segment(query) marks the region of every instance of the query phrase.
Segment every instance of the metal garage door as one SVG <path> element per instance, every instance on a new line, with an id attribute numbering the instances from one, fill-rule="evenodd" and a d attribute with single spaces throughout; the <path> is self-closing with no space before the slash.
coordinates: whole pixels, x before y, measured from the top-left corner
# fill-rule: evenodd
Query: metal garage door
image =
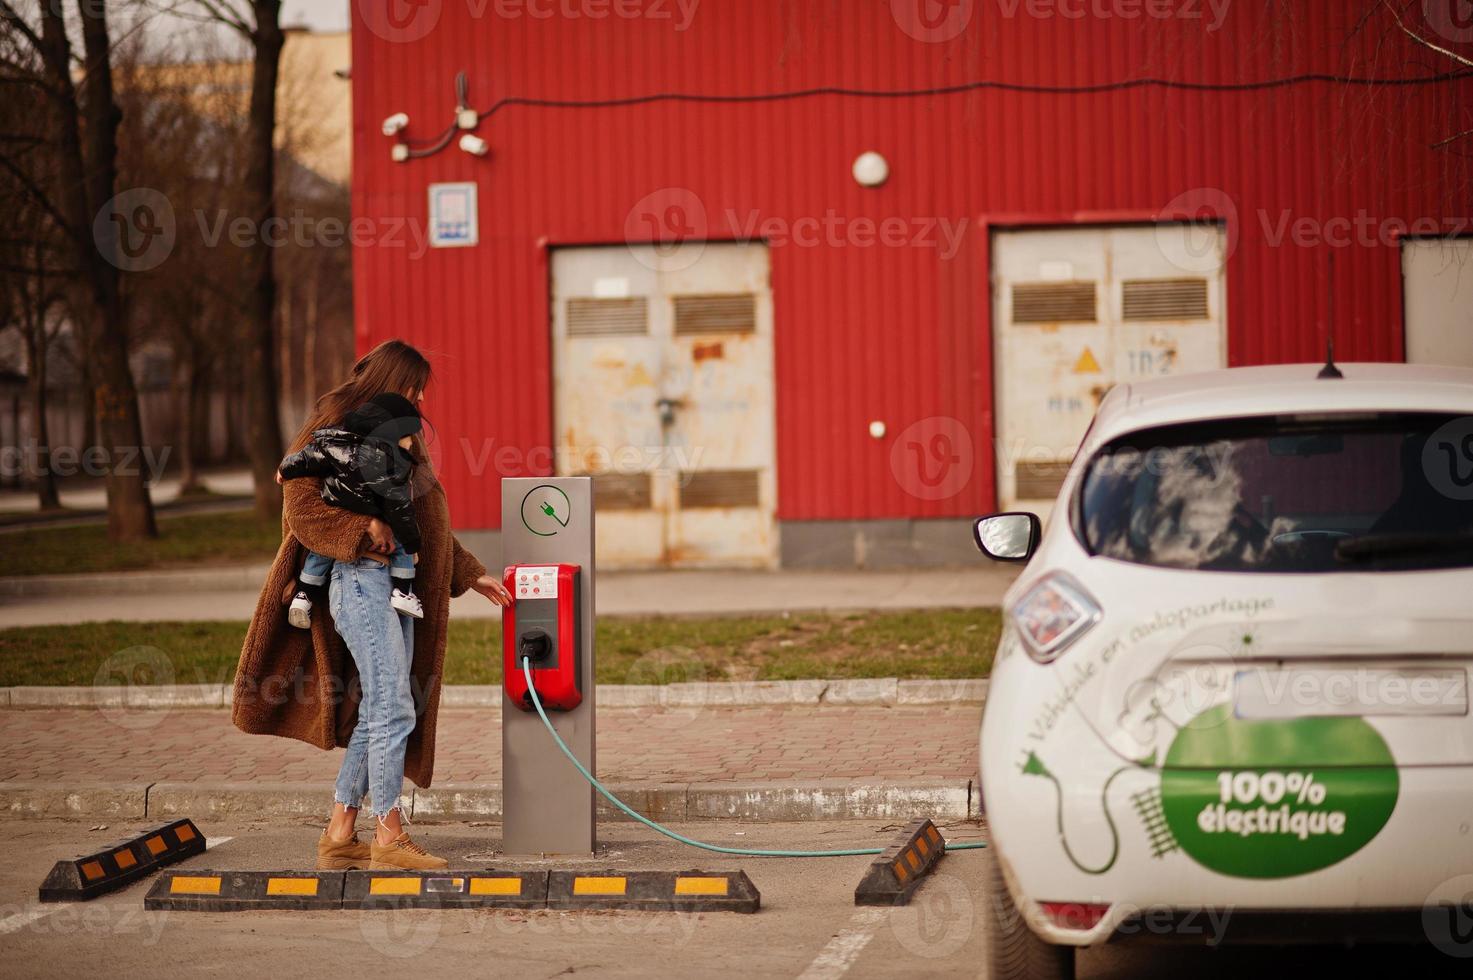
<path id="1" fill-rule="evenodd" d="M 595 476 L 599 564 L 611 567 L 771 566 L 776 558 L 772 322 L 769 260 L 766 245 L 708 244 L 692 264 L 687 250 L 675 255 L 651 245 L 556 249 L 552 268 L 555 410 L 561 474 Z"/>
<path id="2" fill-rule="evenodd" d="M 1118 382 L 1222 367 L 1225 363 L 1224 239 L 1220 225 L 1165 224 L 1159 225 L 998 231 L 992 241 L 998 496 L 1001 506 L 1046 513 L 1102 395 Z"/>

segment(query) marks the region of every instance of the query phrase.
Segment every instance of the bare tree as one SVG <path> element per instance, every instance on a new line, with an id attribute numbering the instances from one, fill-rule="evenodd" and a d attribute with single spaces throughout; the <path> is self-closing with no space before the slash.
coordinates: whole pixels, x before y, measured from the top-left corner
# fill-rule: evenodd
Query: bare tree
<path id="1" fill-rule="evenodd" d="M 274 477 L 283 452 L 278 399 L 280 390 L 274 323 L 277 301 L 271 246 L 262 231 L 275 213 L 275 131 L 280 60 L 285 38 L 280 25 L 280 0 L 191 0 L 202 16 L 234 31 L 251 45 L 254 52 L 248 112 L 246 164 L 243 185 L 246 212 L 258 232 L 243 257 L 247 294 L 242 298 L 247 365 L 248 447 L 257 513 L 266 518 L 280 513 L 281 494 Z"/>
<path id="2" fill-rule="evenodd" d="M 44 172 L 29 168 L 7 151 L 0 164 L 44 213 L 69 252 L 78 287 L 72 291 L 72 304 L 92 363 L 99 436 L 105 453 L 109 536 L 116 541 L 134 540 L 157 535 L 154 514 L 140 459 L 142 439 L 137 393 L 129 364 L 117 236 L 94 234 L 94 217 L 111 205 L 116 191 L 116 134 L 121 116 L 113 98 L 110 37 L 103 0 L 76 0 L 83 50 L 79 83 L 73 83 L 74 56 L 62 1 L 39 4 L 39 28 L 22 17 L 9 0 L 0 0 L 0 15 L 10 39 L 3 68 L 7 81 L 39 90 L 47 107 L 44 152 L 28 159 L 46 161 Z"/>

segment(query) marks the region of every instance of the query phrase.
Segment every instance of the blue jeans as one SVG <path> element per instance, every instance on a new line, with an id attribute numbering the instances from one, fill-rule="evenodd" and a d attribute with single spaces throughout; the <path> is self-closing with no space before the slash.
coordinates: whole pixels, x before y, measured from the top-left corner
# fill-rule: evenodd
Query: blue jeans
<path id="1" fill-rule="evenodd" d="M 400 616 L 389 604 L 392 581 L 387 567 L 372 558 L 362 558 L 353 562 L 335 562 L 330 573 L 329 607 L 337 632 L 342 636 L 357 667 L 362 690 L 357 719 L 335 786 L 335 801 L 347 807 L 360 807 L 366 793 L 371 796 L 374 817 L 383 817 L 400 805 L 407 741 L 416 726 L 417 714 L 409 676 L 413 657 L 414 619 Z"/>
<path id="2" fill-rule="evenodd" d="M 299 576 L 300 581 L 308 585 L 320 586 L 326 584 L 333 568 L 334 560 L 314 552 L 309 551 Z M 390 555 L 391 576 L 400 579 L 412 579 L 415 575 L 415 564 L 412 556 L 405 552 L 402 546 L 396 542 L 395 549 Z"/>

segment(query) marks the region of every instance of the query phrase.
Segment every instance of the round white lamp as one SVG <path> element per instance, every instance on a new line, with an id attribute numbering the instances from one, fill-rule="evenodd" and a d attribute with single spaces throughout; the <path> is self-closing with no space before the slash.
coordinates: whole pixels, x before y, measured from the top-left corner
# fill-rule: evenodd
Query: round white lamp
<path id="1" fill-rule="evenodd" d="M 889 174 L 889 166 L 887 160 L 880 153 L 873 151 L 866 151 L 858 156 L 855 160 L 852 167 L 852 174 L 857 183 L 865 187 L 877 187 L 882 185 L 887 181 Z"/>

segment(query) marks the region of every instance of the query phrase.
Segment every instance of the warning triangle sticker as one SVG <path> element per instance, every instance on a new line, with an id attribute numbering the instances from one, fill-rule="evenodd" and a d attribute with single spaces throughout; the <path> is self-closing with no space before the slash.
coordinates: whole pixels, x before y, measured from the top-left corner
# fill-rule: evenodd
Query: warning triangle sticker
<path id="1" fill-rule="evenodd" d="M 1101 373 L 1101 368 L 1090 348 L 1086 346 L 1074 365 L 1073 370 L 1074 374 Z"/>

